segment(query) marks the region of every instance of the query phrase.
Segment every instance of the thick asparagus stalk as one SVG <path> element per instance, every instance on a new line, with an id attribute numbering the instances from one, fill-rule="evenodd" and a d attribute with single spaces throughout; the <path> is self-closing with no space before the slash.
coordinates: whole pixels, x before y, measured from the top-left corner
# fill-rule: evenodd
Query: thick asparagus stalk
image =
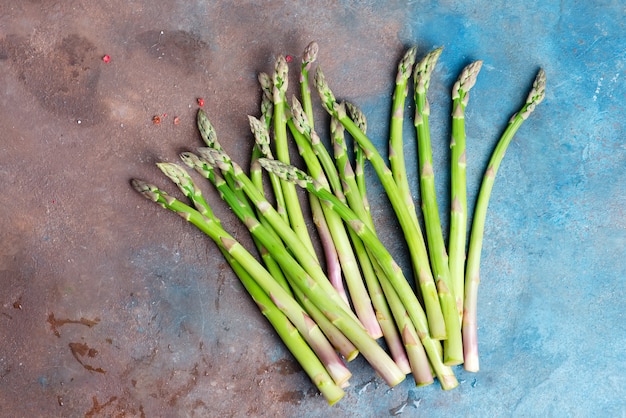
<path id="1" fill-rule="evenodd" d="M 465 278 L 465 290 L 464 311 L 462 329 L 465 361 L 464 368 L 469 371 L 475 372 L 479 370 L 479 362 L 477 336 L 477 291 L 480 280 L 479 272 L 485 222 L 489 200 L 497 172 L 507 148 L 517 131 L 523 123 L 545 97 L 546 75 L 541 68 L 538 73 L 524 105 L 510 120 L 490 158 L 480 189 L 475 207 L 469 244 Z"/>
<path id="2" fill-rule="evenodd" d="M 458 320 L 458 313 L 450 279 L 447 250 L 444 242 L 436 196 L 435 183 L 429 127 L 428 122 L 430 111 L 427 95 L 431 74 L 443 48 L 439 48 L 427 54 L 415 67 L 414 76 L 416 109 L 414 123 L 417 130 L 420 177 L 420 187 L 422 207 L 430 258 L 430 262 L 437 287 L 438 294 L 445 323 L 447 337 L 444 343 L 444 362 L 449 365 L 455 365 L 463 362 L 463 353 L 460 324 Z"/>
<path id="3" fill-rule="evenodd" d="M 272 277 L 258 261 L 214 220 L 206 217 L 193 208 L 168 195 L 154 186 L 140 180 L 133 179 L 132 184 L 135 189 L 145 197 L 178 214 L 197 227 L 206 234 L 233 258 L 254 280 L 263 291 L 271 300 L 285 315 L 298 330 L 302 336 L 316 353 L 330 375 L 343 376 L 339 382 L 335 381 L 335 385 L 339 386 L 347 381 L 350 376 L 350 372 L 336 355 L 334 350 L 316 325 L 298 304 Z M 335 402 L 339 393 L 333 386 L 330 379 L 324 379 L 318 370 L 314 377 L 314 381 L 321 390 L 329 387 L 329 402 Z"/>
<path id="4" fill-rule="evenodd" d="M 452 90 L 452 121 L 450 150 L 451 148 L 451 197 L 449 243 L 448 242 L 450 280 L 455 298 L 460 321 L 462 321 L 463 312 L 465 259 L 466 253 L 467 225 L 466 147 L 465 118 L 465 111 L 469 98 L 469 91 L 474 85 L 483 61 L 476 61 L 463 69 Z"/>
<path id="5" fill-rule="evenodd" d="M 309 175 L 294 167 L 275 160 L 259 159 L 260 164 L 266 169 L 274 172 L 286 181 L 290 181 L 316 195 L 326 204 L 333 208 L 356 233 L 370 250 L 399 296 L 411 319 L 418 333 L 443 389 L 451 389 L 459 385 L 451 368 L 443 364 L 439 351 L 439 343 L 429 335 L 427 318 L 413 291 L 396 262 L 378 238 L 353 211 L 325 188 L 318 184 Z"/>
<path id="6" fill-rule="evenodd" d="M 370 140 L 347 115 L 345 105 L 337 103 L 333 94 L 326 82 L 320 67 L 318 65 L 315 78 L 315 84 L 326 110 L 341 123 L 363 150 L 366 158 L 371 162 L 385 190 L 399 221 L 404 233 L 404 237 L 407 242 L 417 282 L 422 294 L 429 324 L 430 334 L 435 339 L 447 339 L 445 324 L 428 258 L 426 247 L 419 225 L 415 221 L 415 216 L 410 212 L 401 196 L 391 171 L 387 166 L 377 150 Z"/>

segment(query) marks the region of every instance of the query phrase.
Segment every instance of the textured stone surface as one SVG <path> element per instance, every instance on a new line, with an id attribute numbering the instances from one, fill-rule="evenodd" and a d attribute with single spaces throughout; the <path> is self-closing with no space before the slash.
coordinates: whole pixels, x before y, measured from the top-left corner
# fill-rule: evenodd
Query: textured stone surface
<path id="1" fill-rule="evenodd" d="M 255 2 L 161 1 L 0 1 L 0 285 L 0 416 L 355 416 L 577 416 L 626 414 L 625 324 L 626 166 L 624 107 L 626 96 L 624 6 L 619 2 L 585 3 L 437 2 Z M 128 184 L 132 177 L 143 178 L 175 191 L 153 164 L 159 160 L 175 161 L 178 152 L 199 144 L 193 120 L 200 96 L 226 150 L 245 165 L 252 145 L 245 115 L 258 113 L 257 72 L 271 70 L 276 54 L 290 54 L 297 63 L 303 48 L 313 39 L 321 48 L 319 60 L 336 95 L 357 102 L 368 115 L 372 137 L 383 152 L 396 62 L 408 45 L 417 45 L 420 56 L 437 45 L 446 47 L 431 82 L 431 124 L 442 221 L 447 225 L 447 177 L 450 101 L 448 92 L 462 67 L 475 59 L 485 60 L 467 114 L 469 200 L 473 203 L 488 156 L 509 117 L 520 106 L 539 65 L 548 73 L 547 97 L 512 142 L 496 181 L 485 233 L 479 306 L 481 372 L 472 375 L 459 369 L 460 388 L 445 393 L 436 385 L 416 389 L 411 378 L 391 391 L 360 358 L 349 365 L 354 375 L 346 397 L 332 409 L 325 404 L 258 312 L 212 243 L 181 219 L 140 198 Z M 373 172 L 368 171 L 372 204 L 383 238 L 405 269 L 409 269 L 402 242 Z M 210 188 L 206 189 L 218 215 L 247 244 L 246 234 Z M 415 173 L 415 146 L 409 133 L 406 148 L 410 173 Z M 156 114 L 163 119 L 158 126 L 151 121 Z"/>

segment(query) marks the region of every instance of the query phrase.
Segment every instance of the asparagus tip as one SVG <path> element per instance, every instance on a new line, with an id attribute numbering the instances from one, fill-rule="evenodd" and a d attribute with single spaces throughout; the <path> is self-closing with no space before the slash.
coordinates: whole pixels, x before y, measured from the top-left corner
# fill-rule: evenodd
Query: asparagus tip
<path id="1" fill-rule="evenodd" d="M 303 55 L 302 64 L 304 69 L 308 71 L 312 63 L 316 61 L 319 48 L 317 42 L 313 41 L 305 48 Z"/>
<path id="2" fill-rule="evenodd" d="M 415 66 L 414 73 L 414 81 L 416 93 L 425 93 L 428 88 L 432 72 L 443 50 L 443 46 L 430 52 Z"/>
<path id="3" fill-rule="evenodd" d="M 519 115 L 525 120 L 532 113 L 537 105 L 545 98 L 546 78 L 546 74 L 543 69 L 539 69 L 538 73 L 533 83 L 533 86 L 527 98 L 526 103 L 523 110 Z"/>

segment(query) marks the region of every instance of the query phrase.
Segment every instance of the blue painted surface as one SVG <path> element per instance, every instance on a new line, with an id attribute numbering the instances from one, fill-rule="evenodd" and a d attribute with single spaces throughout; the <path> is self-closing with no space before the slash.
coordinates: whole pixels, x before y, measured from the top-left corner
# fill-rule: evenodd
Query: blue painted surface
<path id="1" fill-rule="evenodd" d="M 619 2 L 523 2 L 474 2 L 457 13 L 449 13 L 442 2 L 419 21 L 407 21 L 407 38 L 416 38 L 447 46 L 436 76 L 447 88 L 467 59 L 484 59 L 485 65 L 470 99 L 468 156 L 470 188 L 478 183 L 485 158 L 508 117 L 520 103 L 539 64 L 548 74 L 547 97 L 513 141 L 497 177 L 488 217 L 479 301 L 481 370 L 477 375 L 460 374 L 466 380 L 457 394 L 427 393 L 423 406 L 457 398 L 442 408 L 427 411 L 429 416 L 449 416 L 453 412 L 466 415 L 509 416 L 589 416 L 596 413 L 618 416 L 626 415 L 626 368 L 622 360 L 625 351 L 626 331 L 624 308 L 626 267 L 623 250 L 626 245 L 626 146 L 624 142 L 625 56 L 624 5 Z M 443 101 L 441 114 L 449 110 Z"/>
<path id="2" fill-rule="evenodd" d="M 411 2 L 405 14 L 406 19 L 398 37 L 407 44 L 418 42 L 422 54 L 441 44 L 445 47 L 431 85 L 432 131 L 442 218 L 446 223 L 449 119 L 449 90 L 463 66 L 478 58 L 485 64 L 470 98 L 467 117 L 469 200 L 473 204 L 487 159 L 507 121 L 522 104 L 539 65 L 547 71 L 548 85 L 546 99 L 515 136 L 498 174 L 488 214 L 479 293 L 479 339 L 482 369 L 476 375 L 459 370 L 460 388 L 447 394 L 435 386 L 416 390 L 421 403 L 410 402 L 401 412 L 410 416 L 590 416 L 594 414 L 626 416 L 626 368 L 623 361 L 626 337 L 625 293 L 626 201 L 626 154 L 624 116 L 626 94 L 624 5 L 620 2 L 465 2 Z M 379 138 L 379 149 L 386 149 L 384 115 L 375 116 L 375 110 L 388 105 L 388 97 L 368 97 L 361 104 L 375 127 L 371 137 Z M 379 403 L 372 399 L 368 413 L 392 414 L 384 397 Z M 375 196 L 382 189 L 373 186 Z M 411 388 L 411 380 L 401 387 Z M 407 153 L 415 152 L 409 143 Z M 364 395 L 358 402 L 369 402 Z"/>

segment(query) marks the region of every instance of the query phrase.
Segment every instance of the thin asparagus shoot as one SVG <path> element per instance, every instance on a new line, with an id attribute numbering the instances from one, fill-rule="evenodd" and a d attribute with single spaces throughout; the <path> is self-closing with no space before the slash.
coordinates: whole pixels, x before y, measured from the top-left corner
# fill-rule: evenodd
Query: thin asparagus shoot
<path id="1" fill-rule="evenodd" d="M 389 161 L 391 170 L 400 192 L 405 200 L 405 204 L 410 208 L 413 214 L 415 211 L 414 200 L 408 182 L 404 153 L 403 132 L 405 101 L 408 91 L 408 80 L 411 76 L 416 57 L 417 47 L 412 47 L 407 51 L 398 65 L 398 70 L 395 83 L 395 89 L 393 94 L 392 113 L 390 125 L 389 156 Z"/>
<path id="2" fill-rule="evenodd" d="M 415 217 L 405 205 L 391 171 L 388 167 L 372 142 L 352 120 L 346 114 L 346 105 L 337 103 L 333 94 L 325 80 L 321 67 L 318 65 L 315 76 L 315 84 L 324 106 L 328 113 L 339 121 L 363 150 L 365 156 L 372 164 L 384 188 L 401 226 L 407 243 L 414 271 L 416 282 L 420 289 L 426 310 L 431 337 L 437 339 L 446 339 L 447 335 L 441 307 L 438 298 L 437 291 L 430 266 L 425 243 L 419 226 L 415 221 Z"/>
<path id="3" fill-rule="evenodd" d="M 309 72 L 314 62 L 316 61 L 319 48 L 318 44 L 313 40 L 304 50 L 302 61 L 300 79 L 300 86 L 302 102 L 302 106 L 308 118 L 311 128 L 314 128 L 314 121 L 312 103 L 309 82 Z"/>
<path id="4" fill-rule="evenodd" d="M 134 178 L 131 185 L 143 196 L 178 214 L 201 230 L 229 254 L 246 271 L 271 299 L 275 306 L 279 308 L 298 330 L 302 336 L 314 350 L 330 375 L 343 376 L 339 382 L 335 381 L 336 385 L 340 386 L 345 383 L 350 376 L 350 372 L 341 361 L 318 327 L 294 299 L 282 288 L 256 259 L 214 220 L 204 216 L 195 209 L 183 203 L 152 185 Z M 337 395 L 333 395 L 330 400 L 334 400 Z M 328 381 L 323 383 L 328 386 Z"/>
<path id="5" fill-rule="evenodd" d="M 469 91 L 475 85 L 477 77 L 482 65 L 482 61 L 475 61 L 464 68 L 452 89 L 452 120 L 450 148 L 451 152 L 451 183 L 450 225 L 448 246 L 450 279 L 455 297 L 460 323 L 462 320 L 463 310 L 465 266 L 467 231 L 467 196 L 466 173 L 466 143 L 465 120 L 465 110 L 469 100 Z"/>
<path id="6" fill-rule="evenodd" d="M 465 293 L 463 323 L 462 325 L 465 362 L 463 367 L 468 371 L 475 372 L 479 371 L 479 362 L 477 336 L 477 293 L 480 280 L 480 259 L 482 248 L 485 223 L 489 200 L 497 172 L 507 148 L 518 129 L 545 97 L 546 77 L 544 70 L 540 68 L 525 103 L 517 113 L 512 117 L 497 144 L 491 156 L 481 184 L 474 212 L 469 242 L 465 279 Z"/>
<path id="7" fill-rule="evenodd" d="M 421 200 L 431 265 L 436 284 L 446 329 L 447 337 L 444 343 L 444 362 L 449 365 L 461 364 L 463 360 L 463 350 L 460 324 L 456 307 L 456 302 L 451 285 L 447 252 L 443 236 L 436 195 L 431 142 L 428 122 L 430 110 L 427 94 L 432 72 L 441 53 L 443 48 L 438 48 L 425 56 L 415 67 L 414 73 L 415 115 L 414 123 L 417 133 Z"/>
<path id="8" fill-rule="evenodd" d="M 302 171 L 294 167 L 275 160 L 259 159 L 260 164 L 267 170 L 274 171 L 285 180 L 293 182 L 299 186 L 316 195 L 340 215 L 349 226 L 354 230 L 371 252 L 379 264 L 385 275 L 393 286 L 407 311 L 419 335 L 423 345 L 443 389 L 451 389 L 457 386 L 458 382 L 451 368 L 443 363 L 439 353 L 440 347 L 439 342 L 431 338 L 428 327 L 428 321 L 425 313 L 397 263 L 372 230 L 346 205 L 321 185 L 315 182 L 312 178 Z"/>
<path id="9" fill-rule="evenodd" d="M 354 166 L 355 180 L 365 208 L 370 213 L 370 206 L 367 197 L 367 190 L 365 178 L 365 162 L 366 158 L 363 150 L 355 140 L 353 145 L 354 157 Z M 354 104 L 346 101 L 344 102 L 349 115 L 352 120 L 362 133 L 365 135 L 367 134 L 367 120 L 365 114 Z"/>
<path id="10" fill-rule="evenodd" d="M 276 155 L 277 159 L 288 164 L 290 161 L 287 133 L 286 108 L 286 93 L 288 85 L 288 65 L 284 56 L 280 55 L 275 62 L 275 69 L 272 80 L 273 82 L 273 95 L 274 113 L 273 117 L 274 127 L 274 140 Z M 286 209 L 291 227 L 303 243 L 313 255 L 316 255 L 307 227 L 302 211 L 297 193 L 294 185 L 287 182 L 281 182 L 281 186 L 285 200 Z"/>

